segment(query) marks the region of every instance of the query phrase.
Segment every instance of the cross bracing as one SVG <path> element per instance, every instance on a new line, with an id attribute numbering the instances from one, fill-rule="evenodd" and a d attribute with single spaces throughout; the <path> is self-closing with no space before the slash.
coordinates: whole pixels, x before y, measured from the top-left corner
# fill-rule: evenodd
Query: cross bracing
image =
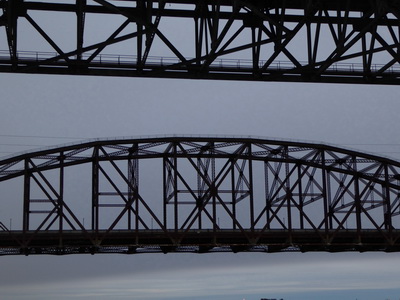
<path id="1" fill-rule="evenodd" d="M 142 0 L 115 1 L 111 0 L 71 0 L 55 1 L 1 0 L 0 33 L 0 72 L 141 77 L 239 80 L 388 84 L 399 84 L 400 64 L 400 20 L 400 2 L 396 0 L 303 0 L 219 0 L 215 1 L 193 0 L 162 1 Z"/>
<path id="2" fill-rule="evenodd" d="M 179 252 L 257 251 L 266 252 L 291 251 L 400 251 L 400 163 L 390 159 L 328 145 L 263 139 L 247 137 L 182 137 L 174 136 L 90 141 L 31 152 L 2 159 L 0 163 L 0 206 L 3 218 L 0 222 L 0 254 L 41 254 Z M 13 216 L 12 229 L 6 222 Z"/>

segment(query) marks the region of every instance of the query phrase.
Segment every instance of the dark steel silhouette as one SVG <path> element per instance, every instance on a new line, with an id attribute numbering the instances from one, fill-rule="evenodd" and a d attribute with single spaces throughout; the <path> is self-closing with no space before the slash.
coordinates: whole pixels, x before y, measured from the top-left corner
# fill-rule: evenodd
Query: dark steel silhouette
<path id="1" fill-rule="evenodd" d="M 400 84 L 400 2 L 396 0 L 264 0 L 217 0 L 213 1 L 195 0 L 174 0 L 160 1 L 138 0 L 127 1 L 95 0 L 89 3 L 85 0 L 40 1 L 34 0 L 0 0 L 0 26 L 6 31 L 4 45 L 9 44 L 0 54 L 0 72 L 147 77 L 269 81 L 320 82 L 384 84 Z M 43 24 L 47 17 L 51 24 Z"/>
<path id="2" fill-rule="evenodd" d="M 6 220 L 0 220 L 0 254 L 131 253 L 185 251 L 189 252 L 242 251 L 400 251 L 400 163 L 389 159 L 327 145 L 261 139 L 246 137 L 148 137 L 150 138 L 92 141 L 18 155 L 0 161 L 1 211 L 6 211 L 13 205 L 22 208 L 19 220 L 13 220 L 13 229 L 6 225 Z M 11 196 L 11 186 L 19 193 L 15 196 Z"/>

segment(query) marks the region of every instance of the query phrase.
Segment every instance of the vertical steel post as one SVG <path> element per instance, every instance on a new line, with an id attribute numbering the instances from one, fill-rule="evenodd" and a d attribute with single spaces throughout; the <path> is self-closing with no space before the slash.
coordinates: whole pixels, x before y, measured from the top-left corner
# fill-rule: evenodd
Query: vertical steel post
<path id="1" fill-rule="evenodd" d="M 164 156 L 162 160 L 163 162 L 163 222 L 164 228 L 168 228 L 167 223 L 167 204 L 168 192 L 167 194 L 168 188 L 168 183 L 169 185 L 168 178 L 167 170 L 168 166 L 168 160 L 167 156 Z"/>
<path id="2" fill-rule="evenodd" d="M 237 194 L 235 182 L 235 160 L 233 159 L 231 159 L 231 178 L 232 196 L 232 213 L 234 217 L 234 218 L 232 221 L 232 229 L 236 231 L 237 227 L 235 220 L 237 219 L 236 212 L 236 208 Z"/>
<path id="3" fill-rule="evenodd" d="M 329 230 L 333 230 L 333 213 L 334 211 L 332 207 L 332 195 L 331 182 L 330 177 L 331 179 L 330 171 L 327 170 L 326 174 L 327 180 L 327 200 L 328 208 L 329 226 Z"/>
<path id="4" fill-rule="evenodd" d="M 391 233 L 393 228 L 392 223 L 392 214 L 391 201 L 389 185 L 389 173 L 388 166 L 386 163 L 384 167 L 385 173 L 385 185 L 381 186 L 384 190 L 385 199 L 384 200 L 384 219 L 385 229 L 390 231 Z"/>
<path id="5" fill-rule="evenodd" d="M 59 245 L 61 248 L 62 244 L 63 231 L 64 211 L 64 162 L 65 158 L 64 153 L 61 150 L 59 160 L 60 160 L 59 181 L 59 197 L 57 200 L 58 207 L 59 227 L 59 240 L 60 238 Z"/>
<path id="6" fill-rule="evenodd" d="M 356 228 L 357 232 L 358 242 L 361 242 L 361 234 L 362 224 L 361 215 L 362 207 L 361 198 L 360 194 L 358 173 L 357 168 L 356 158 L 354 155 L 353 157 L 354 181 L 355 202 L 356 214 Z"/>
<path id="7" fill-rule="evenodd" d="M 265 196 L 265 203 L 266 207 L 265 210 L 266 224 L 267 224 L 266 228 L 269 229 L 270 229 L 270 213 L 271 203 L 269 185 L 268 161 L 266 159 L 264 162 L 264 170 Z"/>
<path id="8" fill-rule="evenodd" d="M 24 195 L 23 216 L 23 229 L 24 235 L 28 230 L 29 232 L 29 226 L 30 206 L 30 185 L 31 173 L 29 169 L 29 160 L 27 157 L 24 161 Z"/>
<path id="9" fill-rule="evenodd" d="M 7 15 L 7 23 L 6 28 L 11 60 L 14 68 L 16 67 L 18 62 L 17 45 L 17 41 L 18 41 L 17 37 L 18 29 L 17 31 L 19 11 L 22 9 L 23 0 L 8 0 Z"/>
<path id="10" fill-rule="evenodd" d="M 217 211 L 217 204 L 216 200 L 218 192 L 215 180 L 216 180 L 216 167 L 214 153 L 216 152 L 214 151 L 215 147 L 214 143 L 211 143 L 211 148 L 210 152 L 211 156 L 211 188 L 212 203 L 213 219 L 213 224 L 214 240 L 216 243 L 216 232 L 219 226 L 218 222 Z"/>
<path id="11" fill-rule="evenodd" d="M 201 162 L 201 157 L 197 157 L 197 170 L 198 168 L 197 175 L 197 190 L 198 188 L 197 195 L 198 199 L 197 199 L 196 203 L 198 210 L 198 229 L 202 229 L 202 213 L 204 201 L 205 194 L 204 191 L 204 181 L 205 181 L 201 175 L 206 176 L 206 175 L 202 173 L 203 168 Z"/>
<path id="12" fill-rule="evenodd" d="M 95 147 L 93 152 L 92 173 L 92 230 L 96 233 L 96 237 L 98 235 L 99 225 L 99 148 Z"/>
<path id="13" fill-rule="evenodd" d="M 304 229 L 304 205 L 303 192 L 301 168 L 301 164 L 297 164 L 298 174 L 298 179 L 299 201 L 299 213 L 300 229 Z"/>
<path id="14" fill-rule="evenodd" d="M 290 238 L 291 240 L 293 226 L 292 221 L 292 206 L 291 201 L 292 195 L 290 187 L 290 174 L 289 169 L 288 152 L 288 148 L 289 147 L 285 146 L 283 153 L 285 160 L 285 172 L 286 182 L 285 191 L 285 195 L 287 206 L 287 212 L 288 226 Z"/>
<path id="15" fill-rule="evenodd" d="M 135 221 L 135 229 L 138 230 L 139 222 L 139 201 L 138 197 L 139 193 L 139 170 L 138 149 L 138 145 L 136 142 L 132 147 L 128 161 L 128 179 L 129 183 L 128 188 L 128 202 L 131 208 L 128 208 L 128 229 L 131 230 L 132 228 L 132 215 L 133 213 L 131 209 L 134 203 L 135 205 L 136 216 Z M 134 156 L 134 158 L 131 157 Z"/>
<path id="16" fill-rule="evenodd" d="M 178 201 L 178 172 L 177 167 L 178 169 L 177 149 L 177 145 L 178 144 L 174 143 L 173 148 L 173 160 L 174 176 L 173 181 L 174 179 L 174 226 L 175 232 L 177 232 L 179 227 L 179 219 L 178 212 L 179 214 Z"/>
<path id="17" fill-rule="evenodd" d="M 143 36 L 144 32 L 142 23 L 136 22 L 137 30 L 138 34 L 137 39 L 137 61 L 138 71 L 141 71 L 143 66 Z M 137 7 L 140 11 L 142 16 L 145 12 L 145 5 L 143 1 L 137 1 Z M 151 41 L 146 40 L 146 42 L 150 42 Z"/>
<path id="18" fill-rule="evenodd" d="M 202 42 L 202 24 L 199 25 L 199 19 L 200 13 L 199 11 L 201 10 L 200 5 L 202 4 L 198 3 L 196 6 L 194 21 L 195 25 L 194 31 L 195 35 L 195 49 L 196 65 L 200 66 L 201 62 L 200 60 L 201 54 Z M 201 23 L 203 22 L 201 21 L 200 21 Z"/>
<path id="19" fill-rule="evenodd" d="M 307 40 L 308 64 L 311 65 L 313 60 L 312 49 L 312 37 L 311 26 L 311 22 L 309 21 L 307 21 L 306 24 Z"/>
<path id="20" fill-rule="evenodd" d="M 325 156 L 325 152 L 323 149 L 321 152 L 321 161 L 322 166 L 321 170 L 322 174 L 322 187 L 323 191 L 322 192 L 323 196 L 324 216 L 325 232 L 326 236 L 328 234 L 329 224 L 329 207 L 327 191 L 327 180 Z"/>
<path id="21" fill-rule="evenodd" d="M 250 225 L 251 231 L 254 231 L 255 223 L 255 214 L 254 209 L 255 211 L 254 204 L 254 199 L 253 172 L 253 167 L 252 154 L 252 150 L 251 143 L 249 143 L 247 148 L 248 148 L 248 154 L 249 171 L 248 169 L 249 175 L 249 186 L 250 200 L 249 198 L 250 204 Z"/>
<path id="22" fill-rule="evenodd" d="M 76 0 L 77 12 L 76 10 L 77 18 L 77 61 L 81 61 L 82 57 L 82 51 L 84 40 L 85 17 L 85 13 L 84 9 L 86 5 L 87 0 Z"/>

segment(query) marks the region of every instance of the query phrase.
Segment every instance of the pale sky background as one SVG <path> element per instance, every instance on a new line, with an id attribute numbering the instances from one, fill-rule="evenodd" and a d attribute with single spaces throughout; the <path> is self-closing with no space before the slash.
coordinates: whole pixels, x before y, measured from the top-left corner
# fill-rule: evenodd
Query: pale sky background
<path id="1" fill-rule="evenodd" d="M 182 134 L 226 135 L 246 135 L 331 143 L 400 159 L 399 115 L 400 111 L 400 88 L 395 86 L 337 85 L 316 84 L 240 82 L 61 76 L 0 74 L 0 157 L 35 148 L 79 141 L 80 139 L 127 136 Z M 241 253 L 237 254 L 150 254 L 130 255 L 12 256 L 0 257 L 0 300 L 99 299 L 167 300 L 258 300 L 262 298 L 275 298 L 289 300 L 371 300 L 400 299 L 400 253 L 281 253 L 275 254 Z M 57 29 L 50 15 L 37 19 L 44 28 L 47 22 L 49 31 L 61 45 L 67 44 L 68 27 L 63 24 Z M 21 20 L 21 25 L 26 27 L 19 35 L 22 49 L 43 51 L 28 26 Z M 6 208 L 0 205 L 0 221 L 7 224 L 9 220 Z M 4 30 L 0 28 L 1 51 L 6 49 Z M 4 185 L 0 185 L 0 198 L 8 191 Z M 88 22 L 96 22 L 95 18 L 88 18 Z M 94 41 L 98 36 L 91 34 Z"/>
<path id="2" fill-rule="evenodd" d="M 391 86 L 369 86 L 208 81 L 174 80 L 0 74 L 0 83 L 2 90 L 0 128 L 0 150 L 3 155 L 36 147 L 77 141 L 71 138 L 91 138 L 169 134 L 214 134 L 249 135 L 326 142 L 400 158 L 400 137 L 398 133 L 400 102 L 398 98 L 399 88 Z M 239 254 L 144 254 L 127 256 L 121 255 L 22 256 L 0 257 L 0 299 L 131 299 L 168 300 L 176 299 L 215 300 L 256 300 L 262 297 L 281 298 L 290 300 L 345 299 L 371 300 L 400 299 L 400 255 L 396 253 L 310 253 L 258 254 L 243 253 Z M 8 222 L 7 216 L 0 211 L 4 223 Z"/>

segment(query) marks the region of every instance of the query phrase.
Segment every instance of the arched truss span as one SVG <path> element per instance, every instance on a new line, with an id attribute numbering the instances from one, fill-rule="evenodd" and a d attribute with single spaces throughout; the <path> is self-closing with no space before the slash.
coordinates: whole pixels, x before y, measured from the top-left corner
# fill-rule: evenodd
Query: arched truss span
<path id="1" fill-rule="evenodd" d="M 129 253 L 183 251 L 200 252 L 225 251 L 285 251 L 289 250 L 312 251 L 400 251 L 400 163 L 389 159 L 327 145 L 236 137 L 155 137 L 149 138 L 93 141 L 18 155 L 0 161 L 1 212 L 16 204 L 21 208 L 19 219 L 13 221 L 12 229 L 3 218 L 0 229 L 0 246 L 2 254 L 69 253 Z M 11 187 L 19 191 L 17 196 L 12 195 Z"/>

